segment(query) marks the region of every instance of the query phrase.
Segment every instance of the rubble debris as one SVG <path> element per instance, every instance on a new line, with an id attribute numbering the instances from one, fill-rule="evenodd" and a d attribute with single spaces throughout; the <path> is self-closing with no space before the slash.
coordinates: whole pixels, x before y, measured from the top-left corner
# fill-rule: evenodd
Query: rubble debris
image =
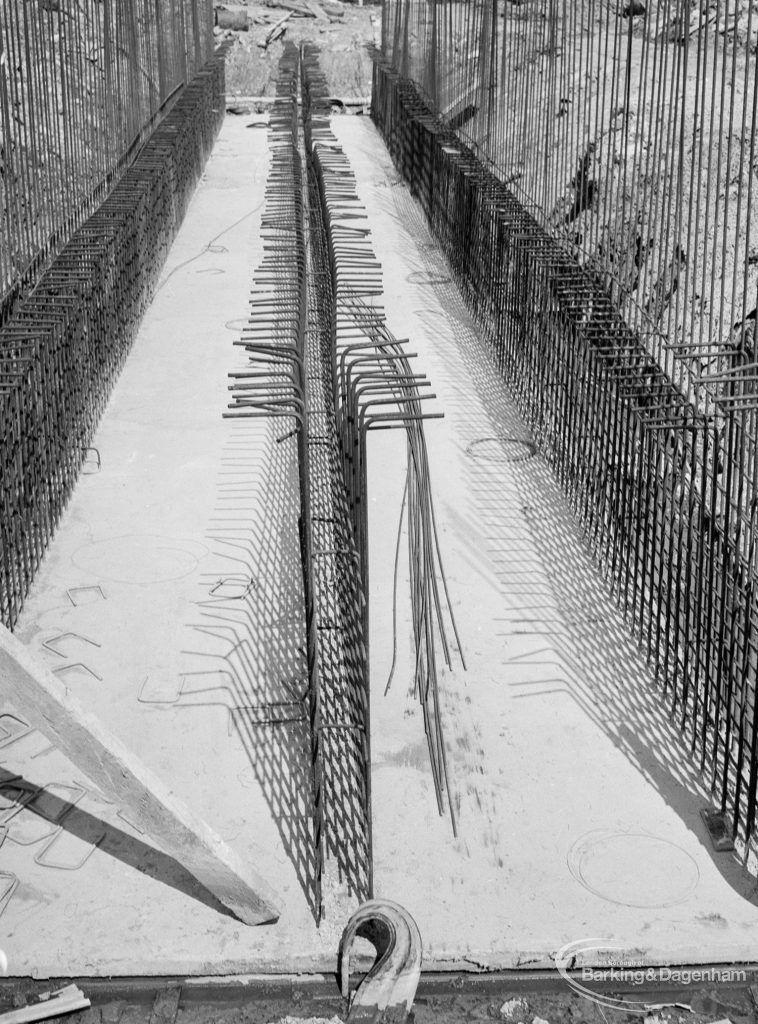
<path id="1" fill-rule="evenodd" d="M 583 156 L 579 162 L 576 174 L 570 183 L 570 187 L 574 189 L 575 193 L 571 208 L 564 218 L 566 224 L 573 222 L 579 215 L 591 206 L 596 190 L 596 182 L 590 178 L 594 152 L 596 147 L 594 142 L 589 142 Z"/>
<path id="2" fill-rule="evenodd" d="M 271 1022 L 271 1024 L 343 1024 L 342 1018 L 335 1016 L 331 1018 L 316 1017 L 304 1018 L 288 1016 L 279 1019 L 275 1022 Z"/>
<path id="3" fill-rule="evenodd" d="M 258 41 L 257 45 L 263 49 L 266 50 L 270 44 L 284 34 L 286 30 L 286 22 L 294 15 L 291 11 L 273 25 L 262 41 Z"/>
<path id="4" fill-rule="evenodd" d="M 527 1001 L 519 996 L 510 1000 L 506 1000 L 500 1007 L 499 1012 L 500 1019 L 515 1024 L 524 1024 L 528 1017 L 529 1011 L 529 1006 Z"/>
<path id="5" fill-rule="evenodd" d="M 676 244 L 672 258 L 651 289 L 648 300 L 644 308 L 653 321 L 660 321 L 673 296 L 677 292 L 679 281 L 679 275 L 687 264 L 687 254 L 680 244 Z"/>
<path id="6" fill-rule="evenodd" d="M 726 350 L 734 355 L 742 355 L 748 364 L 755 359 L 755 338 L 756 318 L 758 310 L 755 308 L 746 314 L 745 318 L 734 323 L 729 336 L 725 345 Z M 716 849 L 730 848 L 716 845 Z M 712 829 L 712 842 L 718 841 L 714 837 Z M 731 848 L 733 849 L 733 842 Z"/>
<path id="7" fill-rule="evenodd" d="M 101 1008 L 101 1017 L 103 1024 L 119 1024 L 120 1021 L 126 1009 L 126 1003 L 122 1000 L 105 1003 Z"/>
<path id="8" fill-rule="evenodd" d="M 175 985 L 157 993 L 152 1007 L 149 1024 L 175 1024 L 181 995 L 181 986 Z"/>
<path id="9" fill-rule="evenodd" d="M 266 6 L 286 10 L 290 12 L 294 15 L 311 18 L 317 17 L 314 12 L 307 3 L 296 0 L 265 0 Z"/>
<path id="10" fill-rule="evenodd" d="M 231 10 L 225 7 L 215 7 L 215 25 L 222 30 L 249 31 L 249 19 L 247 10 Z"/>

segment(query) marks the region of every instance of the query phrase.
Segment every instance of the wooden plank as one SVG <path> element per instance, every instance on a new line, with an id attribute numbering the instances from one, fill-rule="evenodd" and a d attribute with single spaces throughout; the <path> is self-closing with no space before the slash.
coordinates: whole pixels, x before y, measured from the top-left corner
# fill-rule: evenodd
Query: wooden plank
<path id="1" fill-rule="evenodd" d="M 84 996 L 83 992 L 73 984 L 52 994 L 49 999 L 41 999 L 32 1005 L 0 1014 L 0 1024 L 26 1024 L 64 1015 L 80 1009 L 88 1009 L 91 1005 L 90 1000 Z"/>
<path id="2" fill-rule="evenodd" d="M 293 12 L 290 11 L 273 26 L 266 35 L 264 39 L 256 44 L 265 50 L 271 42 L 276 40 L 285 30 L 284 26 L 289 19 L 293 16 Z"/>
<path id="3" fill-rule="evenodd" d="M 298 0 L 266 0 L 266 6 L 286 10 L 295 15 L 311 18 L 315 17 L 314 13 L 307 4 Z"/>
<path id="4" fill-rule="evenodd" d="M 252 925 L 277 921 L 280 912 L 277 897 L 265 881 L 245 865 L 220 837 L 198 818 L 114 736 L 70 694 L 66 685 L 33 656 L 30 651 L 4 627 L 0 625 L 0 693 L 83 772 L 107 797 L 118 803 L 130 820 L 200 882 L 243 923 Z"/>

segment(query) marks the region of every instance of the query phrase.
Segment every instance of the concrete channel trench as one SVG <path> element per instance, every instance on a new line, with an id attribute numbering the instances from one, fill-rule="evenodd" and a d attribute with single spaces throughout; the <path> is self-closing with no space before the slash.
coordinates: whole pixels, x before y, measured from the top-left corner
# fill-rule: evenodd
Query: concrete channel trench
<path id="1" fill-rule="evenodd" d="M 71 839 L 29 810 L 8 816 L 2 872 L 17 879 L 0 917 L 11 976 L 1 987 L 8 1004 L 70 977 L 92 987 L 95 1018 L 104 1021 L 260 1020 L 346 1012 L 333 979 L 339 933 L 356 903 L 375 893 L 407 905 L 420 923 L 427 956 L 415 1013 L 417 1021 L 498 1017 L 508 998 L 526 998 L 533 1019 L 596 1019 L 596 1011 L 552 972 L 555 951 L 592 933 L 650 970 L 644 1000 L 691 1005 L 685 1020 L 752 1019 L 751 971 L 725 986 L 679 986 L 667 980 L 664 964 L 749 964 L 758 928 L 753 881 L 735 864 L 712 855 L 698 813 L 709 800 L 665 715 L 646 697 L 652 679 L 589 558 L 580 532 L 450 280 L 444 259 L 371 125 L 358 118 L 330 120 L 316 102 L 324 168 L 339 153 L 354 174 L 354 198 L 332 198 L 370 226 L 383 294 L 367 304 L 351 283 L 345 312 L 335 312 L 335 268 L 322 187 L 293 94 L 300 197 L 304 285 L 301 392 L 308 423 L 300 444 L 285 420 L 223 423 L 229 338 L 248 318 L 238 301 L 251 265 L 264 265 L 265 199 L 273 145 L 241 126 L 221 136 L 219 157 L 227 165 L 206 175 L 230 225 L 221 245 L 218 209 L 195 197 L 198 233 L 176 240 L 146 324 L 91 445 L 99 461 L 85 468 L 18 619 L 16 636 L 40 658 L 275 889 L 283 907 L 277 925 L 249 930 L 204 901 L 175 863 L 162 862 L 138 827 L 32 728 L 3 749 L 3 768 L 38 788 L 58 785 L 103 828 Z M 341 428 L 352 438 L 335 377 L 335 341 L 401 346 L 407 332 L 420 381 L 428 374 L 442 420 L 425 431 L 440 549 L 426 537 L 424 571 L 445 566 L 451 606 L 419 630 L 412 559 L 396 553 L 418 525 L 404 525 L 408 423 L 365 440 L 358 475 L 360 512 L 349 502 Z M 421 639 L 447 629 L 451 657 L 439 660 L 439 716 L 449 749 L 449 789 L 434 762 L 434 722 L 413 693 Z M 205 322 L 206 291 L 180 284 L 185 264 L 218 280 L 220 310 Z M 170 402 L 163 389 L 180 371 L 214 380 L 211 398 L 195 383 Z M 70 872 L 37 856 L 53 837 Z M 584 800 L 569 807 L 561 781 L 570 773 Z M 240 359 L 232 373 L 255 372 L 254 361 Z M 242 153 L 248 182 L 234 181 Z M 376 271 L 360 269 L 370 293 Z M 142 462 L 136 490 L 129 466 Z"/>

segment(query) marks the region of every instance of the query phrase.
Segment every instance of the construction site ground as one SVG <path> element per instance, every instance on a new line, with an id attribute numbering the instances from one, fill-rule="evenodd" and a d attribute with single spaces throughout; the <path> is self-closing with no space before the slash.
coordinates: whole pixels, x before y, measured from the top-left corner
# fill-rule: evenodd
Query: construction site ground
<path id="1" fill-rule="evenodd" d="M 367 99 L 371 94 L 372 66 L 367 45 L 380 43 L 381 7 L 374 3 L 364 6 L 327 0 L 323 3 L 294 1 L 301 10 L 293 11 L 289 0 L 283 0 L 283 6 L 278 6 L 278 0 L 269 3 L 224 4 L 230 12 L 247 14 L 248 31 L 216 30 L 220 38 L 231 40 L 233 44 L 226 61 L 226 83 L 230 106 L 235 107 L 239 98 L 271 98 L 275 93 L 276 72 L 285 42 L 313 42 L 321 48 L 320 63 L 333 97 L 340 100 Z M 264 46 L 267 36 L 285 18 L 282 34 Z"/>
<path id="2" fill-rule="evenodd" d="M 643 1014 L 599 1006 L 549 979 L 535 977 L 536 971 L 517 976 L 422 975 L 412 1014 L 416 1024 L 502 1021 L 545 1021 L 549 1024 L 632 1024 L 645 1021 L 649 1024 L 715 1024 L 720 1021 L 742 1024 L 755 1021 L 758 992 L 751 983 L 718 987 L 700 986 L 652 986 L 625 995 L 629 998 L 644 999 L 652 1005 L 679 1003 L 679 1008 L 666 1005 Z M 71 1019 L 76 1024 L 272 1024 L 336 1024 L 346 1016 L 347 1007 L 334 976 L 312 980 L 296 977 L 274 981 L 261 978 L 213 986 L 179 979 L 126 983 L 81 981 L 92 1002 L 92 1008 Z M 42 988 L 28 982 L 6 985 L 0 1007 L 21 1006 Z"/>
<path id="3" fill-rule="evenodd" d="M 1 768 L 44 786 L 56 785 L 103 825 L 88 841 L 51 830 L 32 812 L 15 814 L 0 853 L 1 870 L 16 876 L 19 885 L 0 907 L 0 941 L 12 978 L 90 978 L 108 1008 L 103 1022 L 150 1017 L 150 1000 L 112 999 L 94 980 L 140 976 L 187 978 L 326 974 L 331 987 L 341 931 L 357 901 L 343 881 L 326 871 L 326 920 L 317 928 L 312 908 L 306 735 L 249 713 L 269 701 L 272 684 L 300 678 L 303 670 L 295 450 L 280 423 L 226 420 L 228 372 L 245 364 L 234 344 L 244 326 L 253 267 L 263 254 L 259 232 L 269 154 L 260 118 L 228 117 L 135 344 L 100 424 L 81 477 L 15 632 L 94 714 L 279 893 L 285 908 L 277 925 L 249 929 L 203 902 L 179 866 L 154 852 L 142 834 L 34 730 L 0 750 Z M 351 161 L 383 271 L 389 329 L 411 343 L 445 417 L 426 426 L 442 557 L 465 662 L 443 672 L 440 684 L 458 836 L 435 804 L 420 713 L 413 695 L 405 571 L 401 556 L 393 617 L 394 561 L 403 485 L 402 453 L 394 436 L 372 436 L 370 447 L 372 770 L 376 894 L 403 903 L 419 922 L 428 971 L 471 972 L 552 968 L 561 947 L 584 942 L 574 965 L 605 963 L 609 950 L 628 965 L 753 962 L 758 944 L 756 882 L 731 853 L 714 853 L 699 812 L 711 802 L 595 567 L 566 501 L 534 444 L 453 284 L 445 260 L 367 117 L 337 117 L 333 127 Z M 513 984 L 506 977 L 493 992 L 470 991 L 451 974 L 450 988 L 419 993 L 417 1021 L 497 1018 Z M 296 980 L 283 996 L 202 1010 L 185 994 L 187 1019 L 268 1020 L 286 1012 L 339 1013 L 341 1004 L 314 1000 Z M 737 988 L 692 987 L 670 1020 L 751 1020 L 750 976 Z M 528 995 L 532 1014 L 553 1021 L 613 1019 L 613 1011 L 562 990 Z M 385 696 L 394 647 L 397 666 Z"/>

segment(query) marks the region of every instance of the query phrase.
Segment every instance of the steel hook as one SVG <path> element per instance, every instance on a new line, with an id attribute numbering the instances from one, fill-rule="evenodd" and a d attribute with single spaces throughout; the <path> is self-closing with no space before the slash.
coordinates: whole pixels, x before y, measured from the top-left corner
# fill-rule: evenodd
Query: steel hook
<path id="1" fill-rule="evenodd" d="M 339 952 L 339 966 L 342 996 L 348 998 L 350 954 L 354 940 L 359 936 L 368 939 L 377 949 L 376 961 L 354 994 L 347 1019 L 347 1024 L 377 1024 L 381 1021 L 392 1021 L 401 1024 L 408 1019 L 419 981 L 422 956 L 422 942 L 418 927 L 412 916 L 399 904 L 386 900 L 367 901 L 352 915 L 342 934 Z"/>

